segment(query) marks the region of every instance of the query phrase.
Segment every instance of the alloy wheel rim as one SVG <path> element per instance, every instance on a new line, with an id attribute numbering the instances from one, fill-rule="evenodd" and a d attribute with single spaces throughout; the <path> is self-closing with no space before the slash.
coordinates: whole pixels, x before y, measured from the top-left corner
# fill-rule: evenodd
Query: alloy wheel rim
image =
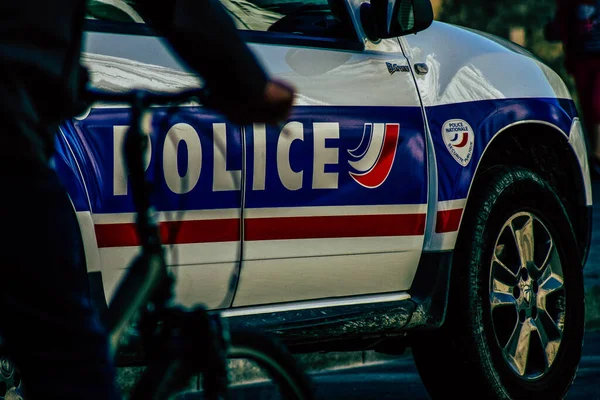
<path id="1" fill-rule="evenodd" d="M 489 300 L 492 323 L 495 337 L 505 362 L 518 377 L 526 381 L 535 381 L 547 376 L 554 363 L 563 339 L 566 309 L 566 297 L 563 268 L 555 242 L 550 232 L 541 220 L 530 212 L 519 212 L 510 217 L 503 226 L 496 241 L 490 269 L 489 290 Z"/>

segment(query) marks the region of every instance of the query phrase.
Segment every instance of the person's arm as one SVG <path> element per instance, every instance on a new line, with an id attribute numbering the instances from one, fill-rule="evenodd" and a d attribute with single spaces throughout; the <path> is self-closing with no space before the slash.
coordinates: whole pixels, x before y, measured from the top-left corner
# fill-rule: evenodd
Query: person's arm
<path id="1" fill-rule="evenodd" d="M 211 106 L 215 106 L 229 117 L 244 122 L 264 120 L 278 120 L 288 114 L 293 98 L 293 90 L 279 82 L 271 81 L 239 34 L 231 18 L 217 0 L 179 0 L 160 2 L 147 0 L 138 2 L 140 13 L 158 33 L 165 36 L 175 51 L 190 68 L 198 72 L 213 95 Z"/>

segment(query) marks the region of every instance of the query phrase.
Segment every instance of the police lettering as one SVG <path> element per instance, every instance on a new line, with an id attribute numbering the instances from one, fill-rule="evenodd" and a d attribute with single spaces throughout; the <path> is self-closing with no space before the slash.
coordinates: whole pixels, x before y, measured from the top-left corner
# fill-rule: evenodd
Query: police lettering
<path id="1" fill-rule="evenodd" d="M 164 138 L 162 150 L 162 173 L 167 186 L 174 194 L 185 194 L 190 192 L 196 187 L 205 168 L 202 143 L 196 129 L 187 123 L 177 123 L 170 128 Z M 331 146 L 327 141 L 331 139 L 339 139 L 339 123 L 325 122 L 316 122 L 312 124 L 313 132 L 313 158 L 312 189 L 338 189 L 338 172 L 325 171 L 328 165 L 337 165 L 339 161 L 339 148 Z M 277 139 L 276 168 L 280 183 L 290 191 L 300 190 L 303 185 L 304 173 L 303 169 L 293 169 L 290 160 L 290 154 L 294 146 L 304 146 L 304 123 L 293 121 L 284 126 Z M 241 170 L 232 168 L 227 165 L 227 124 L 215 122 L 212 126 L 212 149 L 213 153 L 212 190 L 216 192 L 227 191 L 238 191 L 241 187 Z M 265 124 L 253 124 L 253 151 L 252 190 L 258 191 L 265 190 L 267 170 L 267 133 Z M 113 133 L 113 195 L 118 196 L 128 195 L 128 177 L 125 171 L 125 162 L 122 149 L 127 126 L 113 126 Z M 153 150 L 151 145 L 146 153 L 146 168 L 147 170 L 153 157 Z M 185 148 L 186 159 L 180 159 L 183 152 L 179 151 L 181 147 Z"/>

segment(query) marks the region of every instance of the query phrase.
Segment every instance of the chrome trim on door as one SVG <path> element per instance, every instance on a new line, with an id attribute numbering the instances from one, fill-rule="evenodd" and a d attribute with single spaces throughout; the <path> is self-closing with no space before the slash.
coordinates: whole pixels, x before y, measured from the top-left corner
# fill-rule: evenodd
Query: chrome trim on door
<path id="1" fill-rule="evenodd" d="M 325 299 L 296 302 L 290 303 L 272 304 L 259 306 L 243 307 L 235 309 L 231 309 L 220 312 L 220 315 L 225 318 L 272 313 L 276 313 L 301 310 L 358 305 L 391 302 L 408 300 L 412 297 L 406 292 L 399 292 L 386 294 L 361 296 L 331 299 Z"/>

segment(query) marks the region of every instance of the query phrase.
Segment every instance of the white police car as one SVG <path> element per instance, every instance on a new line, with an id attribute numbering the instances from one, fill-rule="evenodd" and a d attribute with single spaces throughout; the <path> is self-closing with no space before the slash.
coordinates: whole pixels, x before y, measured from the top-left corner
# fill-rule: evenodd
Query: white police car
<path id="1" fill-rule="evenodd" d="M 557 74 L 525 50 L 501 38 L 432 21 L 431 4 L 425 0 L 385 0 L 239 0 L 221 0 L 270 74 L 290 81 L 300 90 L 295 109 L 282 135 L 278 128 L 261 124 L 237 126 L 201 106 L 187 105 L 179 115 L 166 119 L 158 107 L 147 169 L 157 184 L 155 201 L 170 252 L 168 259 L 177 275 L 177 300 L 185 305 L 202 303 L 219 310 L 233 322 L 264 329 L 281 336 L 296 351 L 371 349 L 394 354 L 410 344 L 422 378 L 433 398 L 468 394 L 478 398 L 556 398 L 566 393 L 579 363 L 584 325 L 582 268 L 590 242 L 591 189 L 582 127 L 569 92 Z M 108 303 L 123 272 L 138 250 L 131 196 L 120 150 L 129 115 L 126 108 L 97 104 L 87 113 L 62 126 L 58 144 L 57 167 L 76 207 L 85 246 L 91 291 L 100 306 Z M 135 13 L 136 1 L 101 0 L 91 1 L 84 57 L 97 87 L 116 90 L 143 87 L 159 90 L 178 90 L 199 84 Z M 409 34 L 383 39 L 376 37 L 402 32 Z M 375 24 L 380 21 L 392 21 L 390 29 Z"/>

